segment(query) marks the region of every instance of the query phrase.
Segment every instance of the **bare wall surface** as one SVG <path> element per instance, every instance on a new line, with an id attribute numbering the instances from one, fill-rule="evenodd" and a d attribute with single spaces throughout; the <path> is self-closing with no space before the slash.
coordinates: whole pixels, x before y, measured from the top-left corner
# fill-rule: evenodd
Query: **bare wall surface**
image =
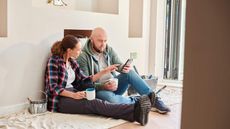
<path id="1" fill-rule="evenodd" d="M 7 12 L 7 0 L 0 0 L 0 37 L 6 37 L 7 35 L 7 14 L 6 16 Z"/>
<path id="2" fill-rule="evenodd" d="M 6 109 L 14 108 L 14 106 L 21 105 L 27 102 L 27 96 L 34 96 L 38 90 L 43 89 L 43 79 L 46 60 L 49 53 L 50 47 L 55 41 L 60 40 L 63 36 L 63 29 L 91 29 L 100 26 L 106 29 L 108 33 L 108 44 L 114 47 L 114 48 L 124 62 L 129 57 L 129 53 L 135 51 L 139 54 L 135 62 L 141 73 L 146 73 L 147 67 L 142 67 L 147 62 L 146 58 L 148 39 L 147 35 L 142 38 L 134 39 L 128 39 L 128 14 L 129 0 L 119 0 L 119 15 L 88 12 L 73 10 L 67 10 L 55 8 L 44 8 L 32 5 L 37 3 L 34 3 L 30 0 L 11 0 L 7 2 L 8 9 L 7 13 L 8 21 L 8 37 L 0 38 L 0 114 L 4 114 Z M 150 26 L 146 25 L 144 31 Z M 150 9 L 147 5 L 145 9 Z"/>
<path id="3" fill-rule="evenodd" d="M 157 0 L 151 0 L 151 6 L 150 21 L 150 32 L 149 30 L 150 35 L 149 50 L 149 56 L 150 54 L 148 61 L 149 59 L 149 73 L 155 73 L 155 66 L 156 60 L 155 55 L 156 57 L 156 50 L 155 52 L 156 46 L 156 33 L 157 25 L 156 27 L 157 23 L 156 17 L 157 13 Z"/>
<path id="4" fill-rule="evenodd" d="M 229 35 L 230 25 L 230 7 L 229 9 L 230 1 L 228 0 L 187 0 L 187 7 L 185 43 L 185 60 L 184 79 L 184 83 L 182 113 L 182 122 L 181 129 L 229 129 L 230 127 L 229 116 L 230 118 L 230 105 L 229 101 L 230 95 L 230 56 L 230 39 Z"/>

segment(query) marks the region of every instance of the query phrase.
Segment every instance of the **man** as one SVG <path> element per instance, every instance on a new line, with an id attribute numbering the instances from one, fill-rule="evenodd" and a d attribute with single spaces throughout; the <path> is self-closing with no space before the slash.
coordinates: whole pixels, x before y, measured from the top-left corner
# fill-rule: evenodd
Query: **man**
<path id="1" fill-rule="evenodd" d="M 88 75 L 93 75 L 98 72 L 111 65 L 117 64 L 118 68 L 119 75 L 112 73 L 107 74 L 100 78 L 98 82 L 95 83 L 97 91 L 96 96 L 97 98 L 108 101 L 112 103 L 127 103 L 125 104 L 134 103 L 138 100 L 138 97 L 134 97 L 122 96 L 127 89 L 129 84 L 141 95 L 148 95 L 151 101 L 152 106 L 152 110 L 156 111 L 163 114 L 171 111 L 160 99 L 160 98 L 155 96 L 155 94 L 145 81 L 141 79 L 139 75 L 132 70 L 129 64 L 123 67 L 123 63 L 120 60 L 115 52 L 111 47 L 107 45 L 107 35 L 104 29 L 98 27 L 93 30 L 90 38 L 83 48 L 82 52 L 78 58 L 78 62 L 85 75 L 90 76 Z M 118 86 L 114 83 L 110 82 L 106 82 L 111 78 L 118 78 Z"/>

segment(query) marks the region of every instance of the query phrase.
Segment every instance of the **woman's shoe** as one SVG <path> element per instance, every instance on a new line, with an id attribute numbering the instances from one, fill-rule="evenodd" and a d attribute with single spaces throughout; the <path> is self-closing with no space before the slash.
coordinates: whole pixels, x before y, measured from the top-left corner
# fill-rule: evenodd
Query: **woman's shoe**
<path id="1" fill-rule="evenodd" d="M 139 122 L 142 126 L 146 125 L 148 122 L 148 115 L 150 111 L 151 107 L 151 103 L 149 97 L 146 95 L 144 95 L 140 97 L 139 101 L 136 102 L 135 107 L 135 112 L 134 117 L 135 121 Z"/>

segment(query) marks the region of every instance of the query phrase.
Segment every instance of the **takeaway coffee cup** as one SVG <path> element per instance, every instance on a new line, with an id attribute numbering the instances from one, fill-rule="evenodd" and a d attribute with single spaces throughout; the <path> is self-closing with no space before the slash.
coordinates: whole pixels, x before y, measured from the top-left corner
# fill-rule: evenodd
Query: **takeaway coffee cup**
<path id="1" fill-rule="evenodd" d="M 95 93 L 96 95 L 95 90 L 95 88 L 87 88 L 86 91 L 86 96 L 87 100 L 91 100 L 95 99 Z"/>
<path id="2" fill-rule="evenodd" d="M 111 83 L 115 84 L 116 88 L 118 85 L 118 79 L 116 78 L 111 78 L 105 83 Z"/>
<path id="3" fill-rule="evenodd" d="M 118 79 L 116 78 L 111 78 L 110 81 L 114 82 L 117 88 L 118 84 Z"/>

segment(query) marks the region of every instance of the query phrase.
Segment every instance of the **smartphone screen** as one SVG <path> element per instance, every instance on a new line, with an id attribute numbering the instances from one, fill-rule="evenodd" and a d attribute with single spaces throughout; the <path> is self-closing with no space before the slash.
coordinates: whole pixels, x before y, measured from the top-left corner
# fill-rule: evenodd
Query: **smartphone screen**
<path id="1" fill-rule="evenodd" d="M 133 61 L 133 59 L 128 59 L 124 65 L 123 64 L 122 70 L 126 65 L 130 65 Z"/>
<path id="2" fill-rule="evenodd" d="M 125 65 L 130 65 L 132 63 L 133 59 L 128 59 L 124 65 L 127 66 Z"/>

